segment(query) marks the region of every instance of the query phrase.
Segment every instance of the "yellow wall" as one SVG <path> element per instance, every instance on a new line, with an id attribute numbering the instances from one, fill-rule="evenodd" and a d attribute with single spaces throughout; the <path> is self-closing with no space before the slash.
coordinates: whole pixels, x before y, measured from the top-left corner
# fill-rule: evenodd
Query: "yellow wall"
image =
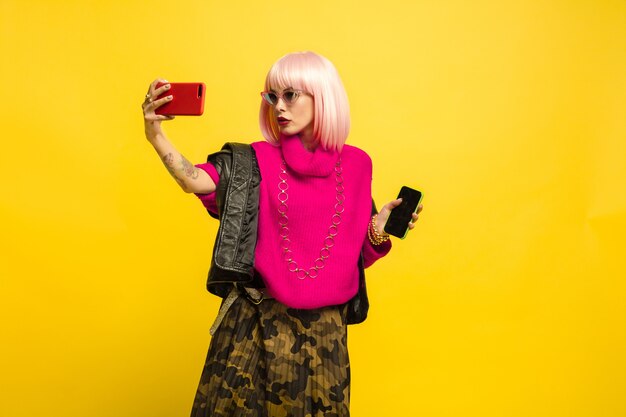
<path id="1" fill-rule="evenodd" d="M 349 328 L 352 369 L 352 411 L 354 416 L 504 417 L 626 416 L 626 286 L 624 282 L 626 263 L 626 3 L 618 0 L 520 1 L 319 1 L 311 2 L 205 1 L 2 1 L 0 5 L 2 154 L 0 166 L 1 273 L 0 415 L 63 417 L 187 416 L 189 412 L 210 339 L 208 331 L 219 302 L 203 289 L 216 225 L 195 198 L 180 191 L 144 138 L 140 106 L 149 82 L 159 75 L 173 81 L 205 81 L 211 94 L 203 118 L 178 118 L 166 127 L 175 144 L 189 159 L 198 163 L 227 140 L 258 141 L 257 113 L 264 76 L 271 63 L 289 51 L 310 49 L 328 56 L 340 70 L 351 100 L 353 127 L 349 142 L 368 151 L 375 161 L 374 193 L 379 204 L 393 198 L 403 183 L 423 189 L 425 207 L 417 229 L 368 273 L 372 310 L 366 324 Z"/>

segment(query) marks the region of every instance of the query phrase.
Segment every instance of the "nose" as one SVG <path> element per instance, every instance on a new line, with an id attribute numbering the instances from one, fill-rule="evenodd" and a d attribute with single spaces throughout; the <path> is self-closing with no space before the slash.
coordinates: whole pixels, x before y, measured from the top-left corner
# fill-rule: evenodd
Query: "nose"
<path id="1" fill-rule="evenodd" d="M 275 106 L 276 111 L 281 112 L 285 111 L 286 107 L 285 101 L 284 101 L 282 97 L 279 97 L 277 102 Z"/>

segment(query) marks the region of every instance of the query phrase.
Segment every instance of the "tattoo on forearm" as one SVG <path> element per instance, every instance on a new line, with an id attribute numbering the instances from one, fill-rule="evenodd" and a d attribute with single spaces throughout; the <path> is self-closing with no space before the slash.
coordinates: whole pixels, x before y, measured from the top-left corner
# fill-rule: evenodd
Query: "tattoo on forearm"
<path id="1" fill-rule="evenodd" d="M 162 161 L 165 166 L 170 174 L 174 177 L 173 160 L 173 156 L 170 152 L 162 157 Z"/>
<path id="2" fill-rule="evenodd" d="M 198 168 L 197 168 L 183 156 L 181 154 L 181 164 L 186 176 L 191 178 L 192 179 L 197 179 L 198 177 Z"/>
<path id="3" fill-rule="evenodd" d="M 174 165 L 174 158 L 172 154 L 168 153 L 162 157 L 162 161 L 165 166 L 170 174 L 180 186 L 184 186 L 184 182 L 177 177 L 175 172 Z"/>
<path id="4" fill-rule="evenodd" d="M 162 157 L 162 161 L 165 166 L 170 174 L 176 181 L 180 185 L 184 187 L 184 181 L 176 175 L 175 163 L 174 162 L 174 157 L 171 152 Z M 198 169 L 181 154 L 180 167 L 185 176 L 192 179 L 197 179 L 199 174 L 198 173 Z"/>

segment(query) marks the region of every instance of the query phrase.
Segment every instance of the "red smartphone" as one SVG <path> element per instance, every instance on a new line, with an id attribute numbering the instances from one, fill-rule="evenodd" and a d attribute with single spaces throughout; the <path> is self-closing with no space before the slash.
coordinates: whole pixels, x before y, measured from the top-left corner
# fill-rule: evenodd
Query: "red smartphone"
<path id="1" fill-rule="evenodd" d="M 196 83 L 169 83 L 171 88 L 156 98 L 159 99 L 169 95 L 173 96 L 171 101 L 164 104 L 155 110 L 155 113 L 161 115 L 194 115 L 198 116 L 203 114 L 204 106 L 204 101 L 206 88 L 204 83 L 194 82 Z M 158 83 L 157 88 L 167 83 Z"/>

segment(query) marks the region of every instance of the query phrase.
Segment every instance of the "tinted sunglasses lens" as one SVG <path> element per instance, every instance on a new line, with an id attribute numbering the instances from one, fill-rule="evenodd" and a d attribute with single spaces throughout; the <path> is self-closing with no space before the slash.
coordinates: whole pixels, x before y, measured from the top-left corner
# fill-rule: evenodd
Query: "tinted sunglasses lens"
<path id="1" fill-rule="evenodd" d="M 283 96 L 284 100 L 288 103 L 292 103 L 297 99 L 298 95 L 298 93 L 294 91 L 285 91 L 283 94 Z"/>
<path id="2" fill-rule="evenodd" d="M 263 97 L 270 105 L 275 105 L 277 102 L 277 95 L 273 93 L 265 93 L 264 92 Z"/>

